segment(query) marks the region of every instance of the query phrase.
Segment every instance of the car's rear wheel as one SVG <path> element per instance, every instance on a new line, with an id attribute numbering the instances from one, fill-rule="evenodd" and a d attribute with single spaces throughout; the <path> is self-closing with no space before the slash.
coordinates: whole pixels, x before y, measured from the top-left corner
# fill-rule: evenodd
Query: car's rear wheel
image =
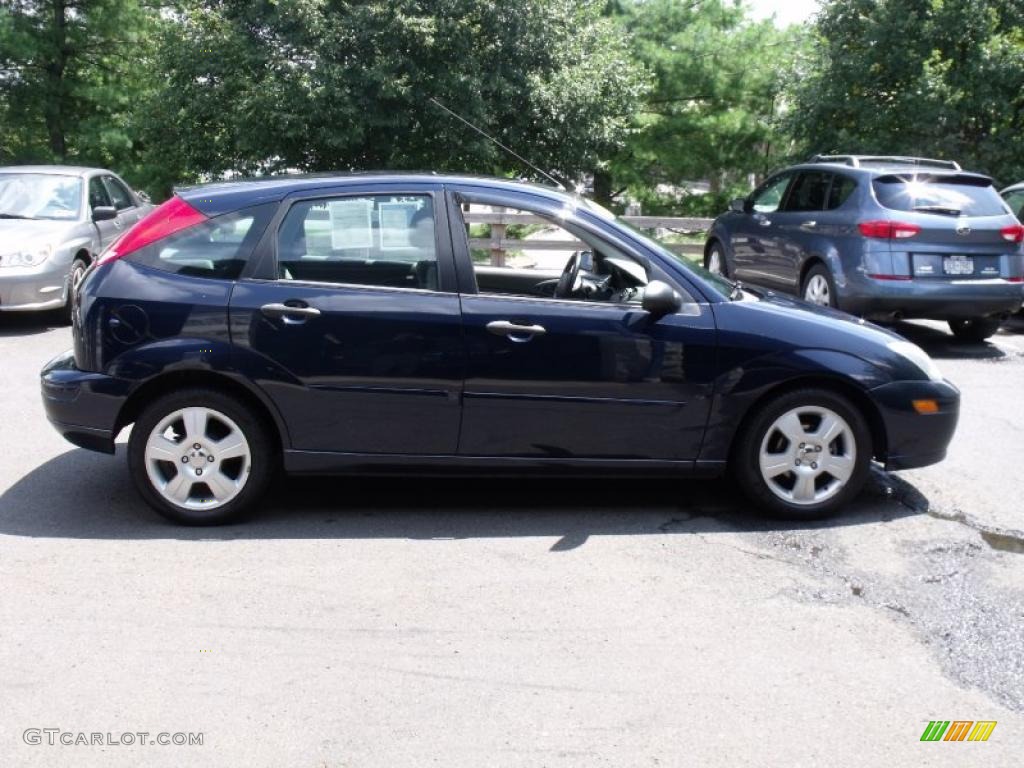
<path id="1" fill-rule="evenodd" d="M 268 485 L 276 458 L 267 429 L 257 415 L 236 400 L 216 390 L 196 388 L 165 395 L 146 407 L 133 426 L 128 449 L 129 466 L 134 481 L 142 497 L 162 515 L 176 522 L 191 525 L 215 525 L 237 520 L 250 510 Z"/>
<path id="2" fill-rule="evenodd" d="M 708 248 L 705 254 L 704 266 L 709 271 L 713 273 L 728 277 L 728 267 L 725 258 L 723 246 L 715 240 Z"/>
<path id="3" fill-rule="evenodd" d="M 834 282 L 828 268 L 821 264 L 816 264 L 806 274 L 802 288 L 802 296 L 805 301 L 822 306 L 837 307 L 836 292 Z"/>
<path id="4" fill-rule="evenodd" d="M 1002 323 L 1001 319 L 988 317 L 979 317 L 975 318 L 948 320 L 949 326 L 954 336 L 965 341 L 982 342 L 996 333 Z"/>
<path id="5" fill-rule="evenodd" d="M 813 519 L 833 514 L 858 494 L 866 479 L 872 452 L 871 437 L 862 415 L 845 397 L 825 389 L 807 388 L 780 395 L 761 408 L 745 426 L 739 437 L 732 459 L 732 471 L 746 495 L 764 511 L 774 516 L 801 519 Z"/>

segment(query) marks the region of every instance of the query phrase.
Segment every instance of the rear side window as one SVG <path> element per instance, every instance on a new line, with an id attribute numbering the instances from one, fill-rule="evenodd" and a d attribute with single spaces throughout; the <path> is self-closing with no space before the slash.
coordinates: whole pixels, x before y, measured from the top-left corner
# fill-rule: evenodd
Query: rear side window
<path id="1" fill-rule="evenodd" d="M 1007 213 L 1006 205 L 988 180 L 982 177 L 918 173 L 914 174 L 896 174 L 879 177 L 872 182 L 875 195 L 882 206 L 896 211 L 944 214 L 954 216 L 1001 216 Z"/>
<path id="2" fill-rule="evenodd" d="M 225 279 L 237 278 L 274 212 L 277 204 L 266 204 L 219 216 L 178 232 L 129 254 L 126 259 L 134 263 L 172 273 L 191 276 Z"/>
<path id="3" fill-rule="evenodd" d="M 833 180 L 829 192 L 826 210 L 834 210 L 842 206 L 853 193 L 856 187 L 856 182 L 851 178 L 837 174 L 833 176 Z"/>
<path id="4" fill-rule="evenodd" d="M 366 195 L 301 201 L 294 204 L 280 226 L 277 248 L 277 279 L 369 286 L 438 290 L 438 263 L 433 204 L 430 195 Z"/>
<path id="5" fill-rule="evenodd" d="M 787 198 L 784 210 L 788 212 L 815 211 L 820 211 L 824 209 L 830 180 L 830 174 L 823 172 L 813 171 L 809 172 L 800 172 Z"/>

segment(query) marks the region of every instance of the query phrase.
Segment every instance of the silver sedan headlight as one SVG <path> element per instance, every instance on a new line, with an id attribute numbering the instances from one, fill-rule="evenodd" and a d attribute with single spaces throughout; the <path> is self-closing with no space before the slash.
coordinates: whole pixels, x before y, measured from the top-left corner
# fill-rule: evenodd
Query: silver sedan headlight
<path id="1" fill-rule="evenodd" d="M 932 381 L 942 381 L 943 377 L 938 367 L 926 352 L 918 346 L 908 341 L 892 341 L 887 344 L 889 349 L 903 357 L 917 367 Z"/>
<path id="2" fill-rule="evenodd" d="M 34 267 L 41 264 L 53 254 L 53 247 L 48 245 L 41 247 L 11 252 L 0 255 L 0 267 Z"/>

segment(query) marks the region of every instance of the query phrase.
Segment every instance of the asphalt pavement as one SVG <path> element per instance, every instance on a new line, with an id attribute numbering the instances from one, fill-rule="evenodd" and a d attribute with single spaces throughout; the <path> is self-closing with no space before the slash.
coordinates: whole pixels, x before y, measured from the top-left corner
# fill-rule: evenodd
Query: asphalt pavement
<path id="1" fill-rule="evenodd" d="M 864 494 L 838 519 L 805 525 L 764 521 L 724 482 L 298 479 L 279 483 L 255 521 L 218 529 L 187 529 L 164 522 L 135 496 L 123 457 L 90 453 L 67 444 L 46 423 L 38 396 L 37 371 L 47 359 L 70 346 L 70 331 L 39 318 L 0 316 L 0 701 L 0 766 L 595 766 L 764 765 L 823 766 L 1020 765 L 1024 735 L 1024 323 L 1013 323 L 984 346 L 956 343 L 939 323 L 902 323 L 894 328 L 925 348 L 963 392 L 962 423 L 945 463 L 894 475 L 875 470 Z M 930 720 L 997 720 L 988 742 L 920 742 Z M 161 734 L 202 734 L 202 744 L 150 744 Z"/>

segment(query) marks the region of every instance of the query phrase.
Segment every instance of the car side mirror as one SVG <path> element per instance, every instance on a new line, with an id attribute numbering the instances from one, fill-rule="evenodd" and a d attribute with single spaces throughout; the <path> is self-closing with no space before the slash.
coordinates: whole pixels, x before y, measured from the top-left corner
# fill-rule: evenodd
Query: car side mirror
<path id="1" fill-rule="evenodd" d="M 642 297 L 642 307 L 655 319 L 677 312 L 682 307 L 682 298 L 670 285 L 658 280 L 653 280 L 645 287 Z"/>
<path id="2" fill-rule="evenodd" d="M 734 212 L 742 213 L 746 212 L 746 198 L 738 198 L 731 201 L 730 206 L 730 210 Z"/>
<path id="3" fill-rule="evenodd" d="M 117 211 L 115 207 L 111 206 L 94 206 L 92 209 L 92 220 L 96 222 L 115 219 L 117 216 Z"/>

